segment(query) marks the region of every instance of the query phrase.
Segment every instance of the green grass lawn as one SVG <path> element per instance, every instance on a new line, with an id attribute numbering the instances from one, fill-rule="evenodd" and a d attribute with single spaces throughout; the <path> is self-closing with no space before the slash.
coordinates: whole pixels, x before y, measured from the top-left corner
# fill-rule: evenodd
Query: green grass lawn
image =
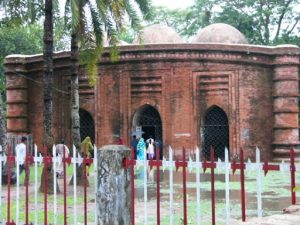
<path id="1" fill-rule="evenodd" d="M 34 166 L 30 166 L 30 185 L 29 190 L 30 194 L 29 199 L 29 221 L 34 222 L 35 215 L 34 208 L 35 201 L 34 196 L 34 189 L 35 175 Z M 94 194 L 94 177 L 90 176 L 88 179 L 90 184 L 88 188 L 87 194 L 88 210 L 88 221 L 94 221 L 94 211 L 95 207 L 93 206 L 95 197 Z M 57 219 L 57 224 L 63 224 L 64 220 L 64 215 L 63 210 L 64 200 L 62 179 L 58 179 L 59 183 L 60 192 L 57 196 L 57 203 L 58 207 L 56 219 Z M 25 173 L 23 172 L 20 177 L 20 199 L 19 206 L 20 204 L 19 219 L 20 222 L 25 222 L 25 187 L 24 185 Z M 83 187 L 77 187 L 77 219 L 78 223 L 83 224 L 84 220 L 84 210 L 83 206 L 84 204 Z M 67 215 L 69 225 L 73 223 L 73 207 L 74 203 L 73 192 L 73 185 L 68 185 L 67 181 Z M 38 192 L 38 223 L 43 225 L 44 219 L 44 193 Z M 53 224 L 54 220 L 54 208 L 53 210 L 54 195 L 47 195 L 48 209 L 47 218 L 48 222 Z M 16 189 L 16 185 L 11 185 L 11 197 L 11 217 L 15 222 L 16 216 L 16 198 L 14 197 Z M 2 200 L 1 213 L 1 219 L 7 221 L 7 201 L 5 197 L 5 200 Z M 66 174 L 69 181 L 73 174 L 73 165 L 69 165 L 71 166 L 67 166 L 67 172 Z M 43 167 L 39 165 L 38 170 L 38 188 L 40 183 Z M 7 190 L 6 186 L 3 186 L 2 191 L 2 196 L 7 196 Z M 94 224 L 93 222 L 91 223 L 88 224 Z"/>
<path id="2" fill-rule="evenodd" d="M 262 172 L 262 191 L 263 215 L 265 216 L 278 213 L 282 213 L 282 209 L 289 206 L 291 204 L 290 177 L 290 172 L 285 172 L 271 171 L 265 177 Z M 201 220 L 202 224 L 211 224 L 211 191 L 210 172 L 208 169 L 205 174 L 201 173 L 201 183 L 200 187 L 201 195 Z M 246 218 L 257 216 L 257 194 L 256 172 L 247 172 L 245 173 L 246 183 L 245 181 L 246 200 Z M 224 174 L 216 174 L 215 191 L 216 189 L 216 204 L 215 208 L 216 214 L 216 220 L 217 224 L 225 224 L 226 213 L 225 200 L 225 181 Z M 232 219 L 241 219 L 240 188 L 241 185 L 239 179 L 240 174 L 237 170 L 235 174 L 230 176 L 230 213 Z M 187 188 L 188 194 L 187 199 L 187 212 L 189 224 L 196 224 L 197 214 L 196 187 L 196 176 L 189 176 L 187 183 Z M 182 184 L 179 182 L 174 182 L 174 208 L 176 208 L 174 215 L 174 224 L 182 224 L 183 218 L 183 205 Z M 165 201 L 169 201 L 169 189 L 168 185 L 169 179 L 168 175 L 169 171 L 165 170 L 163 177 L 165 175 L 164 180 L 162 181 L 160 194 Z M 156 215 L 155 212 L 148 216 L 148 224 L 156 224 Z M 170 219 L 169 214 L 161 216 L 161 224 L 169 224 Z M 136 180 L 136 185 L 143 189 L 143 180 Z M 300 185 L 300 173 L 296 173 L 296 184 Z M 174 178 L 182 177 L 182 172 L 174 172 Z M 141 218 L 137 224 L 143 224 L 143 218 Z M 153 206 L 156 207 L 156 201 L 154 196 L 153 202 Z M 139 213 L 144 213 L 143 208 L 141 208 Z M 155 182 L 152 188 L 155 192 Z M 169 208 L 168 203 L 165 207 Z M 147 186 L 151 188 L 151 184 Z"/>

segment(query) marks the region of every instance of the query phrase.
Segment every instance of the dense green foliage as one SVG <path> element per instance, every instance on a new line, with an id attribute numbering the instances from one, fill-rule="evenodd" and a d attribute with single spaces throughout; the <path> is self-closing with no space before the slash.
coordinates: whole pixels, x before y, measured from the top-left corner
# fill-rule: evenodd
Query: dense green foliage
<path id="1" fill-rule="evenodd" d="M 3 100 L 3 108 L 5 113 L 5 91 L 4 60 L 5 57 L 11 54 L 25 54 L 29 55 L 34 54 L 39 54 L 43 53 L 43 29 L 41 19 L 44 14 L 43 9 L 43 1 L 31 0 L 8 1 L 0 0 L 0 12 L 4 15 L 0 21 L 0 89 Z M 54 47 L 56 51 L 66 49 L 68 48 L 67 41 L 67 31 L 65 28 L 64 20 L 58 17 L 58 13 L 57 12 L 58 8 L 56 5 L 56 18 L 54 26 L 54 31 L 55 35 L 54 40 Z"/>
<path id="2" fill-rule="evenodd" d="M 26 24 L 35 24 L 43 15 L 44 1 L 38 0 L 0 0 L 0 8 L 2 14 L 3 12 L 4 16 L 5 17 L 1 19 L 1 23 L 4 23 L 3 22 L 8 25 L 18 26 Z"/>
<path id="3" fill-rule="evenodd" d="M 35 25 L 29 25 L 25 27 L 10 26 L 2 25 L 0 28 L 0 85 L 0 89 L 3 95 L 3 102 L 5 102 L 5 84 L 4 67 L 3 62 L 4 64 L 4 59 L 7 55 L 14 54 L 33 54 L 42 53 L 42 42 L 43 34 L 41 26 Z"/>
<path id="4" fill-rule="evenodd" d="M 296 9 L 300 7 L 300 0 L 267 0 L 263 1 L 243 0 L 234 0 L 230 1 L 224 0 L 196 0 L 195 5 L 190 8 L 179 10 L 171 10 L 164 8 L 156 8 L 155 12 L 155 16 L 151 23 L 162 23 L 174 28 L 183 36 L 190 37 L 196 34 L 199 29 L 211 24 L 220 22 L 230 24 L 242 32 L 252 44 L 257 44 L 270 45 L 282 43 L 293 43 L 299 45 L 300 41 L 299 35 L 298 35 L 300 27 L 300 16 Z"/>

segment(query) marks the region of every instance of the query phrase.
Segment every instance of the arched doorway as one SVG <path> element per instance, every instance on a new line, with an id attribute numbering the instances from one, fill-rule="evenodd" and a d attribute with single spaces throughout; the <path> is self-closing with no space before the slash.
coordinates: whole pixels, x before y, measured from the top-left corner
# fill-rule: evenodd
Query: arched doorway
<path id="1" fill-rule="evenodd" d="M 149 105 L 145 105 L 140 108 L 140 109 L 136 111 L 133 117 L 132 126 L 132 131 L 135 132 L 139 127 L 143 132 L 142 137 L 146 140 L 151 136 L 157 141 L 162 141 L 162 123 L 161 118 L 158 111 L 153 107 Z"/>
<path id="2" fill-rule="evenodd" d="M 229 132 L 228 119 L 226 114 L 220 107 L 214 106 L 207 111 L 205 116 L 204 119 L 204 124 L 202 128 L 202 138 L 203 148 L 206 159 L 210 159 L 210 149 L 212 145 L 215 151 L 215 159 L 220 158 L 220 159 L 224 159 L 225 155 L 225 148 L 226 146 L 229 150 Z"/>
<path id="3" fill-rule="evenodd" d="M 89 112 L 83 109 L 79 109 L 80 121 L 80 130 L 81 142 L 85 137 L 89 136 L 92 140 L 93 143 L 95 139 L 95 137 L 94 120 Z"/>

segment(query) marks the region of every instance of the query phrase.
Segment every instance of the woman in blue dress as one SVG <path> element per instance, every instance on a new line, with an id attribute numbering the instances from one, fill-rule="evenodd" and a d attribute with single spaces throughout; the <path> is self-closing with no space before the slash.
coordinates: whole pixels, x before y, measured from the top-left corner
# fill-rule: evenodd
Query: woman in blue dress
<path id="1" fill-rule="evenodd" d="M 137 145 L 137 159 L 140 160 L 144 160 L 145 158 L 146 144 L 143 138 L 141 136 L 140 138 Z"/>

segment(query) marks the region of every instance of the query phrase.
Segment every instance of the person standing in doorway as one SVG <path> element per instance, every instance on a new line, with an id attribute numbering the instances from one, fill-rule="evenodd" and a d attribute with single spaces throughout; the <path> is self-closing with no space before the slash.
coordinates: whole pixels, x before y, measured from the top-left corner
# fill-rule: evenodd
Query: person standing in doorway
<path id="1" fill-rule="evenodd" d="M 145 158 L 145 154 L 144 156 L 146 149 L 146 144 L 143 138 L 141 137 L 140 136 L 137 146 L 137 159 L 142 160 L 146 159 Z"/>
<path id="2" fill-rule="evenodd" d="M 136 137 L 136 135 L 133 135 L 131 142 L 131 148 L 133 148 L 134 152 L 134 159 L 137 159 L 137 147 L 138 141 Z"/>
<path id="3" fill-rule="evenodd" d="M 147 138 L 147 155 L 148 159 L 154 159 L 155 151 L 154 139 L 153 139 L 151 135 L 150 136 L 148 140 Z"/>
<path id="4" fill-rule="evenodd" d="M 17 158 L 20 159 L 19 164 L 19 175 L 21 175 L 24 170 L 25 172 L 24 186 L 26 184 L 27 179 L 29 183 L 29 177 L 30 171 L 28 166 L 28 172 L 27 174 L 25 162 L 26 156 L 26 151 L 27 137 L 23 136 L 21 139 L 21 143 L 17 144 L 15 149 Z"/>

